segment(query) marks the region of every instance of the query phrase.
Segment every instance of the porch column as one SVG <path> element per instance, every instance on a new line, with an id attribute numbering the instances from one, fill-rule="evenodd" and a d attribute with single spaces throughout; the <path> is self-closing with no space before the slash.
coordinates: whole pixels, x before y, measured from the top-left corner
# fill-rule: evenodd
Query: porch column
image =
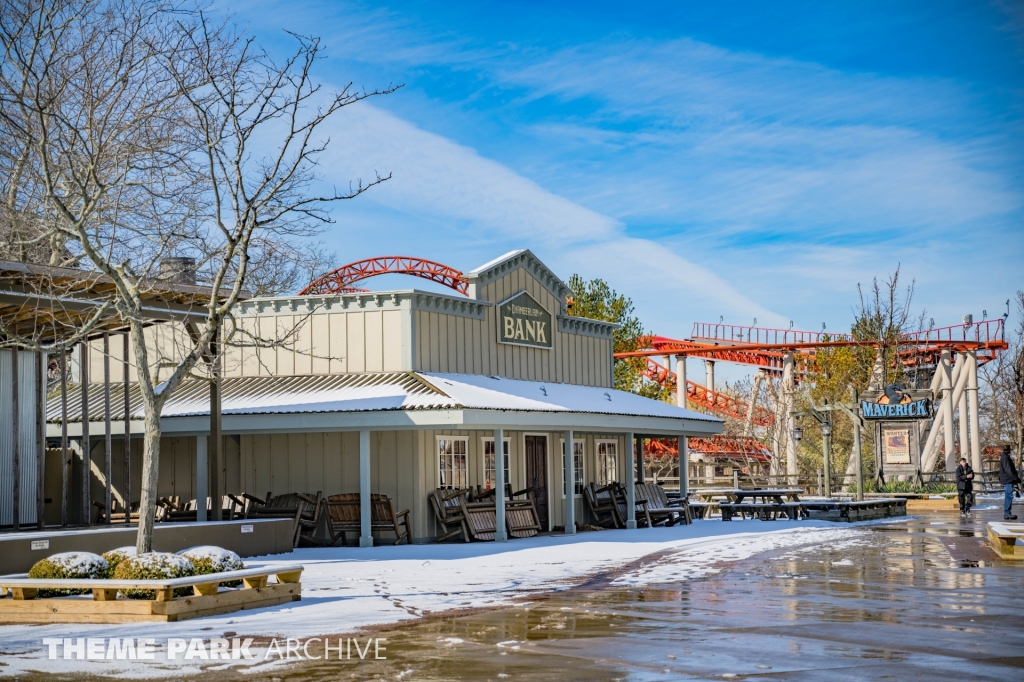
<path id="1" fill-rule="evenodd" d="M 564 533 L 568 535 L 575 535 L 575 516 L 574 479 L 573 430 L 565 430 L 564 435 L 564 489 L 565 493 L 564 512 Z"/>
<path id="2" fill-rule="evenodd" d="M 206 522 L 208 519 L 207 508 L 208 486 L 208 469 L 207 436 L 201 435 L 196 437 L 196 488 L 197 522 Z"/>
<path id="3" fill-rule="evenodd" d="M 104 503 L 106 507 L 106 516 L 105 523 L 109 526 L 111 522 L 112 502 L 112 435 L 111 406 L 110 346 L 108 333 L 103 333 L 103 389 L 104 411 L 104 447 L 105 451 L 104 466 L 105 483 L 104 488 Z"/>
<path id="4" fill-rule="evenodd" d="M 359 462 L 360 490 L 360 534 L 359 547 L 373 547 L 373 540 L 371 530 L 371 484 L 370 431 L 359 431 Z"/>
<path id="5" fill-rule="evenodd" d="M 496 526 L 495 541 L 500 542 L 507 542 L 507 535 L 505 513 L 505 488 L 506 484 L 504 470 L 504 445 L 502 429 L 494 429 L 495 474 Z"/>
<path id="6" fill-rule="evenodd" d="M 636 451 L 634 434 L 630 432 L 625 434 L 625 444 L 628 454 L 628 464 L 627 471 L 631 473 L 627 478 L 626 485 L 627 507 L 627 512 L 626 529 L 636 529 L 637 526 L 635 518 L 635 491 Z"/>
<path id="7" fill-rule="evenodd" d="M 79 345 L 79 367 L 81 398 L 81 442 L 82 446 L 81 507 L 81 523 L 86 526 L 91 525 L 91 453 L 89 395 L 89 374 L 91 357 L 90 346 L 87 341 L 82 341 Z"/>
<path id="8" fill-rule="evenodd" d="M 680 479 L 679 479 L 681 499 L 686 499 L 688 494 L 688 479 L 689 471 L 688 467 L 689 461 L 687 436 L 679 436 L 678 441 L 678 445 L 680 465 Z"/>

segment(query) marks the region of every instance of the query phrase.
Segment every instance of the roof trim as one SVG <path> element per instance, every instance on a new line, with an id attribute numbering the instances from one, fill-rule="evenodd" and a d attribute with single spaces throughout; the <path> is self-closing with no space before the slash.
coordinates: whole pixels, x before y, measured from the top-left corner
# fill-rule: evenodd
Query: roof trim
<path id="1" fill-rule="evenodd" d="M 484 286 L 520 268 L 525 269 L 553 295 L 560 303 L 560 310 L 555 314 L 565 314 L 565 297 L 571 293 L 569 287 L 533 253 L 528 248 L 509 252 L 476 268 L 465 275 L 469 283 L 468 295 L 472 298 L 479 298 L 479 288 Z"/>

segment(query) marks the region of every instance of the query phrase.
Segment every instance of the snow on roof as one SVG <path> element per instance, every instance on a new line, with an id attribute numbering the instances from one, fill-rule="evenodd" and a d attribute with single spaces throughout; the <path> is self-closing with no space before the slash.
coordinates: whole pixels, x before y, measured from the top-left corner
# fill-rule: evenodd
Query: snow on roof
<path id="1" fill-rule="evenodd" d="M 468 409 L 537 412 L 559 412 L 671 418 L 718 422 L 716 418 L 637 395 L 608 388 L 510 379 L 481 375 L 410 372 L 387 372 L 331 375 L 230 377 L 222 379 L 222 414 L 285 414 L 384 411 Z M 164 405 L 162 418 L 209 415 L 209 384 L 203 380 L 185 381 Z M 69 405 L 69 420 L 81 420 L 80 404 Z M 133 417 L 142 415 L 141 402 L 132 401 Z M 51 407 L 47 418 L 55 421 L 60 418 L 59 410 Z"/>
<path id="2" fill-rule="evenodd" d="M 420 373 L 424 378 L 465 408 L 559 412 L 573 412 L 675 418 L 708 421 L 721 421 L 720 419 L 634 394 L 609 388 L 510 379 L 483 375 Z"/>
<path id="3" fill-rule="evenodd" d="M 525 252 L 525 248 L 516 250 L 510 251 L 475 268 L 466 274 L 471 275 L 477 274 L 487 270 L 502 262 Z"/>

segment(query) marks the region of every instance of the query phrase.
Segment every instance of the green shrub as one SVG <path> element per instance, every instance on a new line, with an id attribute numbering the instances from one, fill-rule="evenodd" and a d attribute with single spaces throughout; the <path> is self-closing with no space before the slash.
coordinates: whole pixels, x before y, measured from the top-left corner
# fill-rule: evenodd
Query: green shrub
<path id="1" fill-rule="evenodd" d="M 118 565 L 123 561 L 128 558 L 136 556 L 136 551 L 135 547 L 129 546 L 114 549 L 104 553 L 103 558 L 108 562 L 109 566 L 108 575 L 113 576 Z"/>
<path id="2" fill-rule="evenodd" d="M 239 556 L 235 552 L 214 546 L 199 546 L 180 551 L 178 554 L 187 558 L 192 563 L 196 575 L 204 575 L 228 571 L 240 570 L 245 567 Z M 221 585 L 229 587 L 237 587 L 243 584 L 241 580 L 223 581 Z"/>
<path id="3" fill-rule="evenodd" d="M 29 578 L 36 579 L 100 579 L 108 577 L 109 569 L 109 563 L 102 557 L 93 553 L 83 552 L 66 552 L 53 555 L 34 564 L 28 574 Z M 85 594 L 91 591 L 86 589 L 42 589 L 38 592 L 40 597 L 48 597 L 75 594 Z"/>
<path id="4" fill-rule="evenodd" d="M 171 553 L 151 552 L 142 555 L 126 558 L 117 565 L 113 578 L 122 580 L 162 579 L 195 576 L 195 570 L 192 564 L 187 558 Z M 154 590 L 137 589 L 121 590 L 120 595 L 134 599 L 154 599 Z M 193 593 L 190 587 L 174 589 L 174 596 L 188 596 Z"/>

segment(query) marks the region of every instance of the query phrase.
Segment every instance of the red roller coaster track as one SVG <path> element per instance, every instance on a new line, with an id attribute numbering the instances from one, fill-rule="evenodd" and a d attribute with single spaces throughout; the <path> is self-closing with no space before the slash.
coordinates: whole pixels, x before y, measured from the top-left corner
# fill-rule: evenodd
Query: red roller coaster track
<path id="1" fill-rule="evenodd" d="M 448 287 L 464 295 L 467 294 L 469 283 L 461 271 L 433 261 L 419 258 L 403 256 L 382 256 L 358 261 L 342 266 L 318 277 L 299 293 L 299 295 L 317 295 L 360 292 L 352 284 L 376 276 L 386 274 L 404 274 L 422 278 Z"/>
<path id="2" fill-rule="evenodd" d="M 736 398 L 709 389 L 688 379 L 686 389 L 688 402 L 716 413 L 728 416 L 743 421 L 747 419 L 749 404 Z M 676 374 L 646 357 L 645 377 L 672 391 L 676 391 Z M 774 421 L 774 416 L 771 411 L 765 408 L 755 405 L 753 415 L 753 424 L 758 426 L 767 427 L 772 425 Z"/>

